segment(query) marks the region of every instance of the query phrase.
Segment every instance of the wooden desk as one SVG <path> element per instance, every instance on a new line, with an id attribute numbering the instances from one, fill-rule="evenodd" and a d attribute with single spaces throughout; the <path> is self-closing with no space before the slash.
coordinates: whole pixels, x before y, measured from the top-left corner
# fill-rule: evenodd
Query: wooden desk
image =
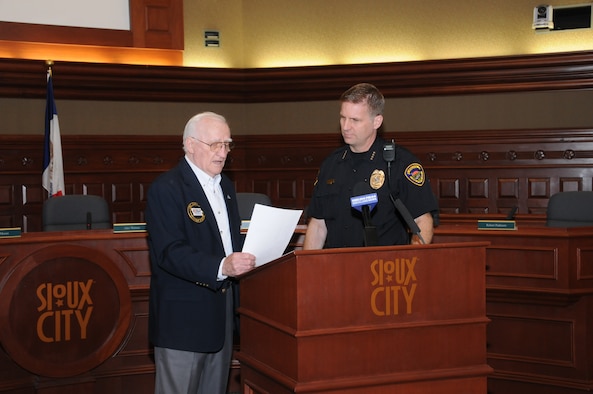
<path id="1" fill-rule="evenodd" d="M 88 231 L 60 233 L 26 233 L 20 238 L 0 239 L 0 338 L 4 349 L 0 351 L 0 392 L 12 392 L 52 394 L 65 392 L 65 388 L 80 392 L 108 392 L 113 393 L 152 392 L 154 367 L 147 337 L 148 295 L 150 272 L 145 234 L 114 234 L 109 230 Z M 593 228 L 560 229 L 522 226 L 516 231 L 478 231 L 475 225 L 441 225 L 436 231 L 434 242 L 487 241 L 492 243 L 486 250 L 486 313 L 492 321 L 488 326 L 488 364 L 494 368 L 494 374 L 488 378 L 489 391 L 493 393 L 584 393 L 593 389 Z M 90 275 L 116 271 L 110 294 L 124 297 L 123 308 L 115 315 L 107 315 L 117 322 L 113 334 L 105 334 L 102 341 L 94 344 L 98 355 L 84 361 L 86 370 L 72 377 L 59 366 L 34 364 L 28 368 L 40 369 L 41 374 L 30 371 L 11 358 L 12 353 L 24 350 L 18 361 L 31 363 L 36 351 L 14 343 L 15 334 L 39 340 L 37 333 L 38 308 L 42 305 L 36 291 L 21 287 L 20 283 L 52 283 L 82 282 L 87 290 L 87 277 L 66 275 L 58 282 L 53 278 L 42 282 L 35 270 L 64 253 L 80 266 L 91 265 Z M 13 314 L 19 321 L 26 312 L 37 318 L 20 332 L 13 322 Z M 90 293 L 96 313 L 105 303 L 93 293 L 99 288 L 93 284 Z M 15 292 L 32 298 L 16 307 Z M 59 349 L 66 341 L 43 343 L 44 347 Z M 81 356 L 66 354 L 74 368 Z M 129 302 L 121 291 L 124 282 L 129 291 Z M 50 338 L 48 331 L 42 330 L 43 338 Z M 236 362 L 233 366 L 237 374 L 239 366 Z"/>
<path id="2" fill-rule="evenodd" d="M 148 295 L 150 271 L 145 233 L 114 234 L 111 230 L 27 233 L 18 238 L 0 239 L 0 339 L 3 348 L 0 352 L 0 392 L 39 393 L 45 394 L 107 392 L 113 393 L 152 392 L 154 388 L 154 365 L 148 339 Z"/>
<path id="3" fill-rule="evenodd" d="M 25 233 L 21 237 L 0 239 L 0 389 L 0 393 L 78 394 L 85 393 L 108 393 L 113 394 L 150 393 L 154 391 L 154 368 L 153 351 L 148 339 L 148 309 L 150 278 L 150 269 L 146 233 L 129 233 L 115 234 L 110 230 Z M 239 392 L 239 362 L 234 358 L 229 378 L 228 392 Z"/>
<path id="4" fill-rule="evenodd" d="M 593 390 L 593 228 L 570 228 L 522 227 L 519 222 L 517 231 L 477 230 L 477 225 L 447 225 L 436 228 L 434 243 L 453 242 L 486 241 L 492 242 L 486 251 L 486 312 L 491 321 L 488 327 L 488 364 L 494 368 L 494 374 L 489 377 L 488 390 L 492 394 L 533 393 L 559 394 L 582 393 Z"/>

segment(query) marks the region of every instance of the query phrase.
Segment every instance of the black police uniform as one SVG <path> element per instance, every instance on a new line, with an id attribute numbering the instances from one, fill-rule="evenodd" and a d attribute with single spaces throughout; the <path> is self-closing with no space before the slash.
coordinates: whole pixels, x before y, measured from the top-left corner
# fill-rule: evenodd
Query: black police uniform
<path id="1" fill-rule="evenodd" d="M 405 148 L 396 145 L 395 158 L 388 172 L 388 165 L 383 156 L 383 148 L 386 142 L 378 136 L 369 150 L 363 153 L 353 153 L 348 146 L 337 149 L 322 162 L 307 212 L 310 217 L 325 220 L 327 231 L 325 248 L 355 247 L 364 245 L 364 225 L 361 212 L 351 207 L 350 197 L 359 192 L 360 186 L 364 184 L 369 193 L 377 193 L 378 201 L 371 212 L 371 224 L 376 227 L 378 241 L 378 245 L 410 244 L 410 236 L 404 221 L 397 212 L 389 196 L 390 190 L 394 199 L 399 198 L 407 208 L 413 218 L 438 211 L 438 204 L 419 160 Z M 391 180 L 386 179 L 391 172 Z"/>

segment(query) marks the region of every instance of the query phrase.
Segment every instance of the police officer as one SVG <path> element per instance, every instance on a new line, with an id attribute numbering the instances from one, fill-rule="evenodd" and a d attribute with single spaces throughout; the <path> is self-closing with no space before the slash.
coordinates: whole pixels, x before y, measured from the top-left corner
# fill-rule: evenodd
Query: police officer
<path id="1" fill-rule="evenodd" d="M 386 152 L 395 153 L 395 157 L 384 156 L 385 141 L 376 135 L 383 121 L 384 97 L 376 87 L 366 82 L 353 86 L 341 95 L 340 123 L 342 136 L 346 145 L 333 152 L 321 165 L 308 209 L 309 221 L 304 243 L 304 249 L 313 249 L 362 246 L 367 244 L 365 226 L 374 228 L 375 245 L 418 244 L 431 242 L 433 233 L 433 216 L 438 210 L 438 205 L 420 161 L 405 148 L 393 145 Z M 371 195 L 376 192 L 377 198 L 367 205 L 370 213 L 365 220 L 363 208 L 353 209 L 351 199 L 367 192 Z M 395 206 L 395 200 L 401 201 L 420 231 L 418 235 L 411 236 L 401 213 Z"/>

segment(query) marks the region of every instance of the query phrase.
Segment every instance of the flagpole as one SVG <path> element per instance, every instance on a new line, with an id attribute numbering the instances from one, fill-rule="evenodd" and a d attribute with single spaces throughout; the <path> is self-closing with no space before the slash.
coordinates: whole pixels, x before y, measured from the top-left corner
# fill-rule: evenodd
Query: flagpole
<path id="1" fill-rule="evenodd" d="M 46 60 L 47 70 L 47 90 L 46 103 L 45 126 L 44 154 L 42 180 L 42 187 L 47 190 L 49 198 L 64 195 L 65 191 L 62 151 L 58 116 L 53 93 L 52 72 L 53 60 Z"/>

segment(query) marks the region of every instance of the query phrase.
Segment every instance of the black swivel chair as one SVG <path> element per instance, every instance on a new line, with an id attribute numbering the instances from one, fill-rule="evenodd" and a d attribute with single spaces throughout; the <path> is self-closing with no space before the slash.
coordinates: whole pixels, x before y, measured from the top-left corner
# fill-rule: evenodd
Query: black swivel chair
<path id="1" fill-rule="evenodd" d="M 271 201 L 270 197 L 265 194 L 259 193 L 253 193 L 241 192 L 237 194 L 237 199 L 241 220 L 250 220 L 252 215 L 255 204 L 259 204 L 271 206 Z"/>
<path id="2" fill-rule="evenodd" d="M 73 230 L 96 229 L 107 229 L 112 227 L 109 209 L 108 205 L 105 199 L 99 196 L 91 195 L 64 195 L 66 196 L 53 197 L 46 200 L 43 205 L 42 219 L 43 223 L 43 231 L 60 231 Z"/>
<path id="3" fill-rule="evenodd" d="M 547 218 L 546 225 L 550 227 L 576 227 L 593 226 L 593 191 L 572 191 L 570 192 L 562 192 L 552 195 L 548 202 L 547 213 Z"/>

